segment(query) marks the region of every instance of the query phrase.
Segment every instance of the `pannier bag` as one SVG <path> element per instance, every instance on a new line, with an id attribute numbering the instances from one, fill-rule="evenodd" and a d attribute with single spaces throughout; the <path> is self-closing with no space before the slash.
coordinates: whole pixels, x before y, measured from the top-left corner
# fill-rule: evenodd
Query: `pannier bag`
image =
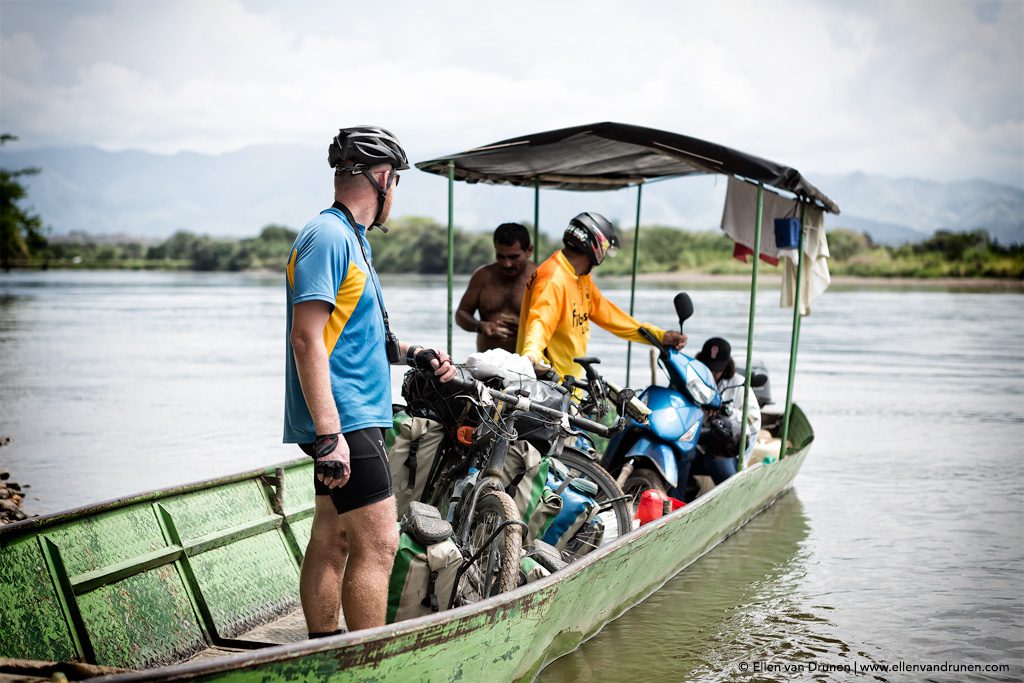
<path id="1" fill-rule="evenodd" d="M 390 452 L 399 433 L 401 424 L 409 418 L 405 405 L 396 404 L 392 404 L 393 418 L 393 422 L 391 427 L 384 431 L 385 443 L 386 452 Z"/>
<path id="2" fill-rule="evenodd" d="M 524 515 L 523 521 L 527 523 L 528 529 L 526 541 L 543 538 L 554 521 L 561 512 L 563 503 L 561 496 L 545 485 L 541 490 L 540 501 L 528 512 L 529 516 Z"/>
<path id="3" fill-rule="evenodd" d="M 445 429 L 438 422 L 422 417 L 409 417 L 398 424 L 398 433 L 388 456 L 392 482 L 392 489 L 396 500 L 397 514 L 400 518 L 409 509 L 410 501 L 419 501 L 423 493 L 427 478 L 442 441 L 445 435 Z"/>
<path id="4" fill-rule="evenodd" d="M 387 624 L 446 610 L 455 587 L 457 574 L 463 562 L 462 554 L 452 539 L 453 531 L 451 524 L 442 519 L 436 508 L 413 500 L 400 524 L 400 540 L 388 588 Z"/>
<path id="5" fill-rule="evenodd" d="M 552 522 L 542 537 L 543 541 L 560 550 L 565 549 L 568 542 L 582 527 L 593 519 L 599 513 L 599 507 L 595 499 L 598 492 L 597 486 L 591 481 L 570 476 L 567 467 L 555 458 L 548 458 L 551 463 L 546 486 L 562 498 L 562 509 Z"/>
<path id="6" fill-rule="evenodd" d="M 550 571 L 541 565 L 534 559 L 524 555 L 521 559 L 520 564 L 519 585 L 522 586 L 550 575 Z"/>
<path id="7" fill-rule="evenodd" d="M 524 547 L 523 556 L 531 559 L 535 561 L 543 567 L 550 573 L 555 572 L 565 567 L 568 563 L 557 549 L 542 541 L 538 540 Z"/>
<path id="8" fill-rule="evenodd" d="M 546 530 L 554 516 L 561 510 L 561 502 L 556 503 L 557 508 L 553 507 L 550 492 L 545 495 L 550 459 L 542 457 L 540 451 L 526 441 L 519 440 L 510 444 L 506 457 L 501 479 L 506 491 L 513 499 L 521 516 L 522 521 L 530 526 L 530 534 L 526 540 L 530 541 Z"/>

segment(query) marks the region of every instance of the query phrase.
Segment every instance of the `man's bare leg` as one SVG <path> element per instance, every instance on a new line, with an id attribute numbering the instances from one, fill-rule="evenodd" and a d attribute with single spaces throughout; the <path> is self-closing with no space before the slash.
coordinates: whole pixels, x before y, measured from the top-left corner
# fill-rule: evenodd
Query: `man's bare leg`
<path id="1" fill-rule="evenodd" d="M 396 504 L 393 496 L 383 501 L 342 514 L 339 518 L 348 538 L 348 559 L 342 589 L 342 603 L 347 627 L 351 631 L 384 625 L 386 617 L 388 585 L 398 544 L 398 534 L 396 526 Z"/>
<path id="2" fill-rule="evenodd" d="M 308 632 L 313 633 L 329 633 L 337 630 L 342 598 L 342 589 L 348 553 L 346 533 L 330 496 L 318 494 L 315 498 L 315 507 L 311 533 L 302 564 L 300 576 L 300 597 Z"/>

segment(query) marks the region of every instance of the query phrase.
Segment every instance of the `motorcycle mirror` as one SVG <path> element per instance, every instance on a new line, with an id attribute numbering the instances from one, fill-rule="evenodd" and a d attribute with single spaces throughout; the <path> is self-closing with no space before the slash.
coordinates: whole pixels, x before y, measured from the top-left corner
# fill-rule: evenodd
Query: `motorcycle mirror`
<path id="1" fill-rule="evenodd" d="M 750 384 L 752 388 L 759 388 L 765 385 L 768 381 L 768 375 L 764 373 L 753 371 L 751 376 L 751 380 Z"/>
<path id="2" fill-rule="evenodd" d="M 683 324 L 688 318 L 692 316 L 694 311 L 692 301 L 688 294 L 681 292 L 674 297 L 673 303 L 679 319 L 681 330 Z"/>

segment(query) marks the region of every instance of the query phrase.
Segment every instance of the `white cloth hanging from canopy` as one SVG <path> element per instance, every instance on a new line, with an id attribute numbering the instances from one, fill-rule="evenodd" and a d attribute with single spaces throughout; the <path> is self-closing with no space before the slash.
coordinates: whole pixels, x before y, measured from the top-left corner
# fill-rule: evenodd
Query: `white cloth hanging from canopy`
<path id="1" fill-rule="evenodd" d="M 803 228 L 804 232 L 801 292 L 799 294 L 799 311 L 802 316 L 809 315 L 811 303 L 827 289 L 831 281 L 828 265 L 829 251 L 824 226 L 824 211 L 816 206 L 808 204 Z M 798 258 L 796 248 L 779 251 L 780 257 L 784 265 L 780 302 L 780 307 L 793 307 Z"/>
<path id="2" fill-rule="evenodd" d="M 812 301 L 827 289 L 831 281 L 828 265 L 829 252 L 824 227 L 824 210 L 810 203 L 806 211 L 804 229 L 804 255 L 802 285 L 799 299 L 800 315 L 808 315 Z M 775 239 L 774 218 L 800 217 L 800 204 L 793 199 L 788 199 L 765 188 L 762 201 L 761 255 L 771 262 L 776 259 L 781 260 L 783 265 L 783 275 L 780 302 L 780 307 L 792 307 L 796 285 L 796 273 L 798 257 L 796 249 L 778 249 Z M 750 250 L 754 249 L 755 222 L 757 202 L 757 185 L 729 176 L 721 227 L 736 243 Z"/>

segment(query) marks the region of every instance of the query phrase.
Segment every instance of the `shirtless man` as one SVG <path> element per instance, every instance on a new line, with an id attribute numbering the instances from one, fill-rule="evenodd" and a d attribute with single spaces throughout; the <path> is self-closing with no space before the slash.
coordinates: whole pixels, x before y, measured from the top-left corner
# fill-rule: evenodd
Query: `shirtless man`
<path id="1" fill-rule="evenodd" d="M 472 276 L 456 312 L 456 322 L 464 330 L 477 333 L 477 351 L 484 351 L 494 348 L 501 348 L 515 353 L 521 303 L 526 286 L 536 269 L 531 259 L 533 251 L 529 233 L 525 227 L 516 223 L 504 223 L 495 230 L 494 239 L 496 262 L 478 268 Z M 477 311 L 481 312 L 479 321 L 473 316 Z"/>

